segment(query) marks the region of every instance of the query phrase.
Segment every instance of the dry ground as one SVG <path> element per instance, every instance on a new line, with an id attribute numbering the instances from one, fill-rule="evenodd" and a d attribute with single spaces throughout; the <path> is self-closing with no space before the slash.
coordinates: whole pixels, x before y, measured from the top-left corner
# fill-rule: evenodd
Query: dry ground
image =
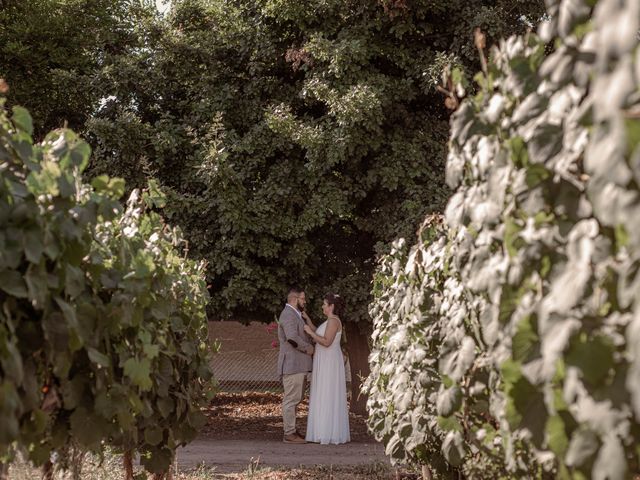
<path id="1" fill-rule="evenodd" d="M 244 439 L 261 440 L 282 440 L 281 394 L 271 393 L 243 392 L 245 393 L 221 393 L 217 394 L 211 405 L 206 411 L 209 421 L 200 436 L 213 439 L 240 440 Z M 350 413 L 350 426 L 352 442 L 363 443 L 373 443 L 374 439 L 368 434 L 365 422 L 366 417 Z M 300 432 L 305 433 L 308 410 L 308 403 L 307 398 L 299 405 L 297 427 Z"/>
<path id="2" fill-rule="evenodd" d="M 183 469 L 195 468 L 203 462 L 205 467 L 215 466 L 217 474 L 244 475 L 248 468 L 255 469 L 268 476 L 256 478 L 347 478 L 351 479 L 378 478 L 395 478 L 395 471 L 384 454 L 384 446 L 378 443 L 368 434 L 363 416 L 350 414 L 350 423 L 352 442 L 342 445 L 322 445 L 316 444 L 292 445 L 282 443 L 281 393 L 219 393 L 206 411 L 209 421 L 197 440 L 177 453 L 178 465 Z M 308 405 L 305 399 L 298 408 L 298 431 L 305 433 Z"/>

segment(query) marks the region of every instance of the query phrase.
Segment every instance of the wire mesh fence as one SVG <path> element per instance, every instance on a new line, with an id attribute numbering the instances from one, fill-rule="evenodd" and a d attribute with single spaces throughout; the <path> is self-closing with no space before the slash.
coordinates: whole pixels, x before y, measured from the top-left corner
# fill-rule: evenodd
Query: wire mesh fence
<path id="1" fill-rule="evenodd" d="M 282 392 L 282 385 L 277 374 L 277 365 L 278 351 L 274 349 L 265 350 L 241 351 L 232 351 L 226 352 L 222 350 L 213 357 L 213 372 L 221 390 L 228 392 L 257 391 L 265 391 Z"/>
<path id="2" fill-rule="evenodd" d="M 211 339 L 220 343 L 220 351 L 213 356 L 212 363 L 212 369 L 221 391 L 226 392 L 265 391 L 282 392 L 282 385 L 277 371 L 278 349 L 271 345 L 275 338 L 274 333 L 263 324 L 255 322 L 245 325 L 235 322 L 210 322 L 209 328 Z M 346 361 L 346 371 L 347 391 L 350 392 L 349 384 L 351 380 L 351 376 L 348 361 Z"/>

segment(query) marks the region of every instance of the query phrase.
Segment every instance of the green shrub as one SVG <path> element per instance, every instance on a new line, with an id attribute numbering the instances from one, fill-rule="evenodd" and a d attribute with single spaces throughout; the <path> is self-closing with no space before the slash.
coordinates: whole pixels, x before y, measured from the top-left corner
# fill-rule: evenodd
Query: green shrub
<path id="1" fill-rule="evenodd" d="M 444 227 L 412 248 L 408 257 L 395 252 L 397 266 L 390 270 L 391 257 L 382 262 L 373 310 L 376 328 L 371 376 L 367 384 L 372 427 L 400 461 L 423 464 L 432 462 L 421 451 L 441 456 L 472 478 L 534 478 L 538 477 L 620 479 L 639 471 L 640 417 L 640 309 L 638 305 L 640 253 L 640 151 L 638 30 L 640 15 L 638 3 L 603 0 L 596 2 L 550 2 L 550 20 L 539 28 L 539 36 L 511 37 L 494 50 L 487 71 L 478 75 L 479 93 L 463 102 L 452 119 L 447 181 L 455 191 L 446 208 Z M 400 385 L 407 400 L 391 406 L 384 400 L 392 385 Z M 425 349 L 426 359 L 410 367 L 415 373 L 403 376 L 412 358 L 406 351 Z M 544 49 L 553 40 L 556 48 L 547 56 Z M 384 417 L 406 422 L 374 423 Z"/>
<path id="2" fill-rule="evenodd" d="M 63 455 L 70 447 L 99 452 L 107 444 L 125 451 L 139 450 L 146 468 L 155 472 L 167 470 L 176 447 L 191 440 L 204 419 L 199 406 L 207 398 L 210 377 L 205 309 L 208 297 L 204 280 L 204 265 L 185 259 L 180 232 L 167 226 L 153 209 L 161 207 L 165 199 L 153 184 L 144 192 L 134 191 L 124 208 L 118 201 L 125 189 L 123 180 L 98 177 L 90 185 L 83 183 L 81 175 L 89 160 L 90 147 L 69 130 L 52 131 L 41 144 L 33 145 L 31 118 L 26 110 L 14 107 L 11 119 L 2 107 L 0 117 L 0 456 L 7 462 L 17 446 L 37 465 L 48 462 L 53 451 Z"/>

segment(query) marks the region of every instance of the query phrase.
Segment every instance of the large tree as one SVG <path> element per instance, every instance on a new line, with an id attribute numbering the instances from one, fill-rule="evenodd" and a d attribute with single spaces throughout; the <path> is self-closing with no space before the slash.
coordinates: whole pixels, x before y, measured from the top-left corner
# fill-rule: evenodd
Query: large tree
<path id="1" fill-rule="evenodd" d="M 3 70 L 16 63 L 22 71 L 59 75 L 59 64 L 73 82 L 84 82 L 76 91 L 66 87 L 53 98 L 38 94 L 45 86 L 26 74 L 10 77 L 15 101 L 28 105 L 47 129 L 67 121 L 88 134 L 94 150 L 91 172 L 124 176 L 130 186 L 145 186 L 148 176 L 157 178 L 171 198 L 166 215 L 185 229 L 192 255 L 209 260 L 210 318 L 272 319 L 289 284 L 302 284 L 316 301 L 329 289 L 342 293 L 348 302 L 347 342 L 355 372 L 366 373 L 368 306 L 375 260 L 395 237 L 411 235 L 427 212 L 441 208 L 447 195 L 443 177 L 448 113 L 436 88 L 443 67 L 454 64 L 476 72 L 472 33 L 479 26 L 492 38 L 526 29 L 526 18 L 536 18 L 542 10 L 542 1 L 315 0 L 307 3 L 284 0 L 176 0 L 165 17 L 155 16 L 146 2 L 95 0 L 35 0 L 11 3 L 23 17 L 43 18 L 42 25 L 52 27 L 37 39 L 16 19 L 3 44 L 3 58 L 9 58 Z M 102 35 L 74 39 L 73 19 L 85 11 L 106 12 L 131 12 L 85 27 Z M 87 58 L 90 74 L 84 78 L 69 61 Z M 40 44 L 53 37 L 65 56 Z M 39 64 L 28 52 L 10 45 L 34 45 Z M 38 12 L 39 5 L 49 5 L 51 16 Z M 73 15 L 61 13 L 73 7 Z"/>
<path id="2" fill-rule="evenodd" d="M 428 2 L 319 1 L 309 5 L 291 1 L 225 1 L 183 0 L 174 3 L 168 17 L 149 30 L 149 46 L 113 64 L 106 73 L 108 100 L 90 126 L 98 152 L 93 164 L 94 171 L 118 171 L 137 184 L 152 174 L 174 193 L 173 210 L 190 234 L 193 250 L 210 259 L 213 305 L 216 316 L 271 316 L 285 285 L 293 282 L 350 292 L 353 320 L 365 318 L 374 253 L 398 235 L 414 232 L 425 211 L 440 208 L 445 198 L 443 171 L 448 114 L 432 78 L 443 61 L 472 62 L 472 28 L 479 26 L 498 36 L 525 24 L 515 21 L 523 11 L 536 14 L 540 2 L 520 2 L 506 10 L 498 1 L 489 6 Z"/>
<path id="3" fill-rule="evenodd" d="M 109 99 L 90 127 L 97 150 L 93 171 L 117 173 L 135 185 L 154 175 L 171 193 L 170 212 L 187 232 L 193 254 L 208 259 L 212 318 L 273 318 L 289 284 L 302 284 L 316 301 L 328 289 L 343 293 L 348 303 L 347 341 L 355 374 L 366 374 L 367 338 L 356 324 L 367 327 L 372 274 L 376 258 L 395 237 L 412 234 L 427 211 L 440 210 L 447 195 L 443 177 L 448 115 L 436 86 L 439 68 L 449 63 L 474 68 L 472 30 L 479 26 L 495 37 L 526 28 L 519 16 L 538 16 L 542 2 L 514 2 L 384 1 L 227 1 L 186 0 L 175 2 L 167 17 L 148 30 L 149 47 L 125 58 L 108 71 Z"/>

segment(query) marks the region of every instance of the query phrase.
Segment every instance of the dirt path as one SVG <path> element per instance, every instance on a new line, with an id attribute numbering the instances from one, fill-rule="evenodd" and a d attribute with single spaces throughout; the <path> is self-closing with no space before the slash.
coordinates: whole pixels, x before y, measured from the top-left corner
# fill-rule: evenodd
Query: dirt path
<path id="1" fill-rule="evenodd" d="M 390 463 L 384 454 L 384 446 L 376 442 L 367 431 L 364 417 L 350 413 L 350 429 L 352 442 L 343 445 L 295 444 L 286 444 L 282 442 L 281 394 L 262 392 L 247 392 L 243 393 L 218 393 L 206 412 L 208 421 L 199 438 L 177 453 L 178 467 L 184 469 L 193 468 L 203 463 L 208 466 L 215 466 L 218 473 L 233 473 L 244 472 L 252 462 L 259 462 L 259 465 L 292 467 L 321 465 L 350 466 Z M 306 425 L 308 406 L 306 399 L 299 405 L 297 425 L 303 435 Z"/>
<path id="2" fill-rule="evenodd" d="M 179 469 L 190 469 L 202 464 L 216 467 L 216 472 L 223 473 L 241 472 L 246 470 L 253 461 L 262 466 L 307 466 L 318 465 L 351 466 L 364 464 L 389 463 L 384 454 L 384 447 L 380 444 L 374 442 L 368 443 L 356 442 L 340 445 L 330 445 L 308 444 L 300 445 L 286 444 L 281 441 L 267 440 L 222 440 L 206 438 L 202 438 L 177 451 L 177 460 Z"/>

